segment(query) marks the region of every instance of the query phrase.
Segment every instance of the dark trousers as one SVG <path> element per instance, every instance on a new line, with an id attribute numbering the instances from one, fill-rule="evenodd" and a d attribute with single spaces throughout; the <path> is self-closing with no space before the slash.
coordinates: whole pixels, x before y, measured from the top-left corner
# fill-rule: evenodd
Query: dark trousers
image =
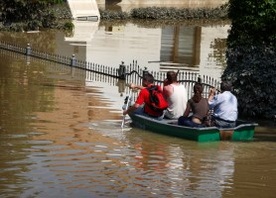
<path id="1" fill-rule="evenodd" d="M 193 127 L 202 127 L 202 124 L 198 124 L 193 122 L 192 119 L 192 117 L 188 117 L 180 116 L 178 120 L 178 125 Z"/>
<path id="2" fill-rule="evenodd" d="M 234 121 L 228 121 L 215 117 L 213 117 L 214 122 L 215 126 L 219 127 L 220 128 L 234 128 L 236 126 L 236 122 Z"/>
<path id="3" fill-rule="evenodd" d="M 162 115 L 154 117 L 149 115 L 148 114 L 144 112 L 144 109 L 142 105 L 141 107 L 139 107 L 133 112 L 134 114 L 143 115 L 144 116 L 153 118 L 158 120 L 162 120 L 164 117 L 165 111 L 163 111 Z"/>

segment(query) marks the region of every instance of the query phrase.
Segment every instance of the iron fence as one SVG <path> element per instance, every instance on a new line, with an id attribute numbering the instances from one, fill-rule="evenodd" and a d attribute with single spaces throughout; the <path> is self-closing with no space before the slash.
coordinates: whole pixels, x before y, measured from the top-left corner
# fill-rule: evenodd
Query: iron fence
<path id="1" fill-rule="evenodd" d="M 130 83 L 141 84 L 144 73 L 150 73 L 154 76 L 155 84 L 161 85 L 166 77 L 166 72 L 158 71 L 160 72 L 151 71 L 146 68 L 141 68 L 136 60 L 127 65 L 123 62 L 117 66 L 118 68 L 111 67 L 85 61 L 76 59 L 73 53 L 71 57 L 48 53 L 42 52 L 31 48 L 29 44 L 25 47 L 22 47 L 15 44 L 11 44 L 1 41 L 0 42 L 0 49 L 1 49 L 27 56 L 26 57 L 27 62 L 33 59 L 38 59 L 43 60 L 40 62 L 48 61 L 55 62 L 58 68 L 62 65 L 71 67 L 71 73 L 73 73 L 76 68 L 85 71 L 84 80 L 91 81 L 97 81 L 105 79 L 107 76 L 110 82 L 111 78 L 112 84 L 116 84 L 125 87 Z M 216 79 L 210 77 L 206 75 L 200 76 L 198 72 L 188 71 L 180 71 L 178 74 L 178 79 L 179 83 L 184 84 L 188 92 L 189 99 L 193 93 L 193 86 L 195 82 L 201 82 L 204 86 L 204 91 L 203 93 L 204 97 L 207 97 L 210 87 L 219 88 L 220 81 Z M 119 87 L 119 91 L 120 90 L 124 89 Z"/>

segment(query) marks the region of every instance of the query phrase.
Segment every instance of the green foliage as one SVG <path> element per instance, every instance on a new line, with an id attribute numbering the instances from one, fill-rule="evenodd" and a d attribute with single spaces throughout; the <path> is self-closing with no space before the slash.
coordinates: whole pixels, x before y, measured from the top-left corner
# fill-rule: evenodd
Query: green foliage
<path id="1" fill-rule="evenodd" d="M 275 48 L 271 47 L 263 46 L 255 46 L 247 47 L 239 46 L 241 47 L 232 48 L 228 50 L 227 55 L 229 57 L 228 62 L 228 66 L 224 72 L 223 77 L 232 81 L 234 87 L 234 91 L 238 98 L 239 102 L 239 111 L 240 115 L 244 116 L 255 117 L 270 117 L 274 115 L 276 111 L 276 88 L 275 90 L 276 84 L 276 59 Z"/>
<path id="2" fill-rule="evenodd" d="M 42 27 L 46 28 L 51 26 L 54 22 L 56 18 L 52 11 L 50 9 L 50 5 L 53 4 L 53 1 L 37 0 L 27 1 L 29 0 L 8 0 L 10 1 L 5 1 L 0 3 L 0 5 L 2 9 L 2 17 L 1 17 L 4 24 L 4 25 L 8 26 L 14 23 L 25 23 L 28 30 L 33 30 L 38 29 Z"/>
<path id="3" fill-rule="evenodd" d="M 117 11 L 104 10 L 100 10 L 100 18 L 106 20 L 118 20 L 127 19 L 129 18 L 129 14 L 127 12 Z"/>
<path id="4" fill-rule="evenodd" d="M 48 0 L 54 4 L 60 4 L 64 2 L 66 2 L 66 0 Z"/>
<path id="5" fill-rule="evenodd" d="M 226 3 L 225 5 L 212 9 L 207 8 L 191 9 L 185 8 L 181 9 L 170 7 L 172 8 L 162 7 L 153 7 L 139 8 L 135 8 L 131 10 L 130 14 L 132 18 L 145 19 L 157 19 L 161 20 L 165 19 L 166 20 L 168 19 L 173 20 L 194 19 L 212 19 L 216 18 L 216 19 L 220 18 L 224 19 L 227 18 L 227 10 L 228 8 Z"/>
<path id="6" fill-rule="evenodd" d="M 227 18 L 228 10 L 228 6 L 226 3 L 225 5 L 212 9 L 207 8 L 203 9 L 204 8 L 196 9 L 181 9 L 170 7 L 157 7 L 135 8 L 133 9 L 128 13 L 120 11 L 100 10 L 101 19 L 104 20 L 111 20 L 134 19 L 141 19 L 168 20 L 172 20 L 195 19 L 225 19 Z"/>
<path id="7" fill-rule="evenodd" d="M 71 22 L 65 22 L 63 28 L 63 29 L 65 32 L 66 36 L 70 37 L 72 34 L 74 28 L 74 24 L 70 21 Z"/>
<path id="8" fill-rule="evenodd" d="M 230 79 L 233 83 L 239 102 L 239 112 L 241 116 L 272 118 L 276 113 L 276 77 L 276 56 L 275 52 L 276 30 L 275 24 L 276 18 L 276 5 L 274 0 L 242 0 L 230 0 L 229 15 L 232 21 L 232 27 L 228 37 L 226 58 L 227 56 L 227 66 L 221 79 Z"/>
<path id="9" fill-rule="evenodd" d="M 275 43 L 276 39 L 276 1 L 274 0 L 230 0 L 229 13 L 229 17 L 232 21 L 232 26 L 229 37 L 230 45 L 251 44 L 249 43 L 259 44 L 266 43 L 270 45 L 271 44 Z"/>

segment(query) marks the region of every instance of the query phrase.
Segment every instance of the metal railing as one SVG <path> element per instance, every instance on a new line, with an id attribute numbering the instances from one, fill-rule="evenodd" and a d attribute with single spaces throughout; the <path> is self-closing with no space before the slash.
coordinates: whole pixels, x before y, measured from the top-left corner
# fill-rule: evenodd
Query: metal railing
<path id="1" fill-rule="evenodd" d="M 118 68 L 111 67 L 85 61 L 81 60 L 77 60 L 74 54 L 70 57 L 54 54 L 42 52 L 31 48 L 29 44 L 25 47 L 20 46 L 0 41 L 0 49 L 6 50 L 12 52 L 24 55 L 28 58 L 25 59 L 28 61 L 35 59 L 39 59 L 44 60 L 40 62 L 48 61 L 56 63 L 57 67 L 61 67 L 63 65 L 71 67 L 71 72 L 76 69 L 85 70 L 84 80 L 91 81 L 98 81 L 107 77 L 114 79 L 113 84 L 117 84 L 125 86 L 130 83 L 141 84 L 144 73 L 150 73 L 154 76 L 155 84 L 161 85 L 166 77 L 166 72 L 162 72 L 150 71 L 146 68 L 142 69 L 136 61 L 134 61 L 128 65 L 125 65 L 123 61 Z M 206 75 L 200 76 L 198 72 L 186 71 L 180 71 L 178 74 L 178 81 L 182 84 L 184 84 L 188 92 L 189 99 L 192 96 L 194 83 L 197 82 L 201 82 L 204 86 L 204 91 L 203 93 L 204 97 L 207 97 L 210 87 L 214 87 L 219 88 L 220 81 L 210 77 Z"/>

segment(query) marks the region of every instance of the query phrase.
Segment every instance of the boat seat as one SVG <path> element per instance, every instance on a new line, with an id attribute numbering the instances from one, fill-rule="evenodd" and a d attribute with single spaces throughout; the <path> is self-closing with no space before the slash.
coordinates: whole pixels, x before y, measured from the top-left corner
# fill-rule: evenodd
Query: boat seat
<path id="1" fill-rule="evenodd" d="M 178 119 L 170 119 L 164 118 L 164 120 L 163 118 L 161 122 L 163 122 L 167 124 L 173 124 L 177 125 L 178 123 Z"/>

